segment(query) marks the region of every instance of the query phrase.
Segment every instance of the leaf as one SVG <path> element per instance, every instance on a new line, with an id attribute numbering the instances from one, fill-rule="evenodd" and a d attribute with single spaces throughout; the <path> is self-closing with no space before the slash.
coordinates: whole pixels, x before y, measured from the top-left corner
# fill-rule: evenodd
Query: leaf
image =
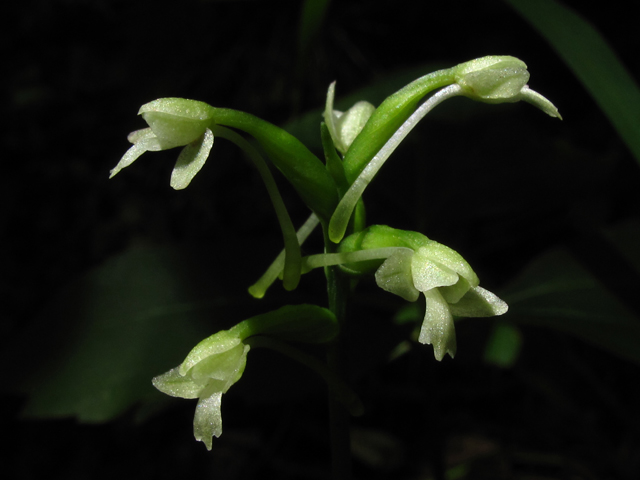
<path id="1" fill-rule="evenodd" d="M 27 336 L 15 343 L 15 349 L 7 364 L 14 365 L 14 389 L 29 395 L 23 415 L 38 418 L 74 416 L 85 422 L 102 422 L 111 419 L 137 404 L 163 400 L 162 395 L 152 387 L 151 378 L 177 366 L 197 342 L 253 313 L 244 295 L 236 299 L 229 298 L 225 283 L 234 283 L 226 276 L 223 282 L 212 272 L 228 270 L 228 266 L 219 264 L 230 259 L 213 259 L 203 251 L 172 248 L 132 249 L 112 259 L 62 290 L 40 316 Z"/>
<path id="2" fill-rule="evenodd" d="M 618 132 L 640 164 L 640 88 L 611 48 L 595 27 L 572 10 L 553 0 L 504 0 L 532 25 L 551 45 L 583 84 Z"/>
<path id="3" fill-rule="evenodd" d="M 580 262 L 566 249 L 558 248 L 549 251 L 531 262 L 527 268 L 499 295 L 509 303 L 508 321 L 550 328 L 568 333 L 596 346 L 640 364 L 640 320 L 626 305 L 621 302 L 615 293 L 609 290 Z"/>
<path id="4" fill-rule="evenodd" d="M 300 56 L 306 54 L 313 39 L 317 35 L 321 28 L 331 0 L 305 0 L 300 13 L 298 35 L 298 51 Z"/>
<path id="5" fill-rule="evenodd" d="M 514 325 L 510 323 L 502 321 L 497 321 L 491 333 L 484 350 L 484 362 L 504 368 L 512 367 L 515 363 L 521 350 L 522 340 L 522 336 L 518 328 Z"/>

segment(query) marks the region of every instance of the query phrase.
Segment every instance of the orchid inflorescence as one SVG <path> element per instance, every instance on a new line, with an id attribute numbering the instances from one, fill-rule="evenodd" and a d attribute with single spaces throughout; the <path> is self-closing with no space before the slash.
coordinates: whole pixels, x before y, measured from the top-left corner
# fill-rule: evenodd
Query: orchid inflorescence
<path id="1" fill-rule="evenodd" d="M 284 249 L 261 278 L 248 289 L 252 296 L 260 299 L 276 279 L 281 277 L 285 289 L 292 290 L 298 285 L 301 275 L 317 267 L 338 267 L 342 275 L 359 277 L 373 274 L 378 287 L 410 301 L 425 297 L 425 314 L 418 338 L 418 342 L 433 345 L 436 359 L 441 361 L 448 352 L 452 358 L 456 351 L 454 317 L 484 317 L 504 314 L 509 307 L 495 295 L 480 287 L 477 275 L 459 253 L 418 233 L 377 225 L 367 226 L 361 195 L 399 144 L 427 113 L 448 98 L 462 96 L 486 103 L 527 101 L 553 117 L 561 118 L 554 105 L 527 85 L 529 74 L 523 61 L 510 56 L 487 56 L 425 75 L 390 96 L 378 108 L 363 100 L 344 112 L 334 110 L 335 82 L 329 86 L 321 130 L 325 163 L 294 137 L 280 128 L 244 112 L 214 107 L 202 102 L 178 98 L 163 98 L 143 105 L 139 112 L 150 127 L 130 133 L 128 139 L 133 144 L 111 172 L 111 178 L 146 152 L 183 147 L 172 173 L 170 185 L 175 189 L 185 189 L 208 160 L 216 136 L 240 146 L 257 168 L 264 182 L 282 230 Z M 352 413 L 362 410 L 356 396 L 320 362 L 289 345 L 290 341 L 322 343 L 333 341 L 339 333 L 338 322 L 330 311 L 316 306 L 301 305 L 286 307 L 242 322 L 231 329 L 219 332 L 197 345 L 181 365 L 155 378 L 153 382 L 158 389 L 172 396 L 199 399 L 194 422 L 195 437 L 211 448 L 211 436 L 220 436 L 222 429 L 220 409 L 221 397 L 242 376 L 250 348 L 258 346 L 273 348 L 311 367 L 325 379 Z M 302 227 L 296 232 L 264 157 L 264 153 L 290 182 L 312 213 Z M 321 224 L 325 237 L 325 252 L 302 258 L 300 246 L 317 226 Z M 252 137 L 258 147 L 239 134 L 237 130 Z"/>

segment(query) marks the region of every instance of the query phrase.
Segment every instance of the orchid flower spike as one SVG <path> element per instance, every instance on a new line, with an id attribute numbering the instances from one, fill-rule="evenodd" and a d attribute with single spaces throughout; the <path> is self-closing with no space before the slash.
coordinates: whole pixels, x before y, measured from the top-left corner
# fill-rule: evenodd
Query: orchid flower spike
<path id="1" fill-rule="evenodd" d="M 456 352 L 456 339 L 453 317 L 484 317 L 501 315 L 507 312 L 508 305 L 495 295 L 479 286 L 479 279 L 466 260 L 453 249 L 429 239 L 420 233 L 395 229 L 387 226 L 375 225 L 342 240 L 339 248 L 344 260 L 358 263 L 342 264 L 345 271 L 359 275 L 375 269 L 375 281 L 379 287 L 413 302 L 422 294 L 426 300 L 425 316 L 419 335 L 419 342 L 433 345 L 435 358 L 441 361 L 447 352 L 452 358 Z M 381 264 L 380 257 L 385 257 Z"/>
<path id="2" fill-rule="evenodd" d="M 247 319 L 228 330 L 221 331 L 200 342 L 187 356 L 182 364 L 154 378 L 152 382 L 157 389 L 168 395 L 188 399 L 198 399 L 194 421 L 194 435 L 196 440 L 204 442 L 209 451 L 212 447 L 212 436 L 219 437 L 222 432 L 221 403 L 222 395 L 241 378 L 246 367 L 247 355 L 251 347 L 252 336 L 265 335 L 279 339 L 311 343 L 324 343 L 334 339 L 338 331 L 337 319 L 329 310 L 313 305 L 284 306 L 274 311 Z"/>
<path id="3" fill-rule="evenodd" d="M 207 160 L 213 144 L 214 136 L 210 128 L 212 123 L 214 108 L 203 102 L 179 98 L 162 98 L 143 105 L 139 112 L 150 127 L 129 133 L 128 139 L 133 145 L 110 172 L 110 179 L 122 169 L 130 165 L 146 151 L 156 151 L 165 150 L 180 146 L 184 147 L 179 156 L 171 176 L 171 186 L 177 190 L 186 188 Z"/>

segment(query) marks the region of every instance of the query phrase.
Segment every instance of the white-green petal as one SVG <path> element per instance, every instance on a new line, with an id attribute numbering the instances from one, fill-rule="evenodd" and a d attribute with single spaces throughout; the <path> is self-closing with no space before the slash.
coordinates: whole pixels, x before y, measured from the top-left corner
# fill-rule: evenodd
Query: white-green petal
<path id="1" fill-rule="evenodd" d="M 526 84 L 522 89 L 520 93 L 520 99 L 533 105 L 537 107 L 549 115 L 557 118 L 562 119 L 557 108 L 546 98 L 537 92 L 530 89 Z"/>
<path id="2" fill-rule="evenodd" d="M 200 138 L 186 146 L 181 152 L 172 173 L 170 184 L 175 190 L 185 189 L 204 165 L 210 153 L 214 140 L 214 136 L 211 130 L 207 128 L 204 133 Z"/>
<path id="3" fill-rule="evenodd" d="M 505 56 L 489 56 L 466 62 L 454 67 L 456 81 L 464 90 L 466 95 L 471 98 L 489 103 L 515 102 L 519 100 L 520 91 L 526 84 L 530 76 L 525 63 L 515 57 Z"/>
<path id="4" fill-rule="evenodd" d="M 375 110 L 375 108 L 371 103 L 364 101 L 360 101 L 353 105 L 350 109 L 345 112 L 338 111 L 333 109 L 336 82 L 334 81 L 329 87 L 323 116 L 331 137 L 333 141 L 335 148 L 344 155 L 355 139 L 362 130 L 369 119 Z"/>
<path id="5" fill-rule="evenodd" d="M 221 402 L 222 393 L 218 392 L 199 400 L 194 417 L 194 435 L 197 441 L 201 441 L 205 444 L 207 449 L 211 451 L 212 445 L 212 436 L 219 437 L 222 433 Z"/>
<path id="6" fill-rule="evenodd" d="M 437 289 L 424 292 L 426 299 L 426 307 L 424 319 L 419 336 L 419 342 L 426 344 L 432 344 L 434 348 L 434 355 L 437 360 L 441 361 L 447 352 L 453 358 L 456 352 L 456 339 L 454 322 L 448 305 Z"/>
<path id="7" fill-rule="evenodd" d="M 145 136 L 136 137 L 136 141 L 132 147 L 130 147 L 115 167 L 110 172 L 110 178 L 116 175 L 120 170 L 129 166 L 146 151 L 157 151 L 162 150 L 156 137 L 144 135 Z M 141 131 L 131 132 L 136 133 Z"/>
<path id="8" fill-rule="evenodd" d="M 456 303 L 450 305 L 451 313 L 456 316 L 465 317 L 487 317 L 501 315 L 508 311 L 508 305 L 493 293 L 481 287 L 475 287 L 468 291 L 467 294 Z"/>
<path id="9" fill-rule="evenodd" d="M 457 303 L 471 288 L 469 283 L 464 277 L 460 276 L 457 282 L 453 285 L 440 287 L 439 290 L 444 299 L 450 304 Z"/>
<path id="10" fill-rule="evenodd" d="M 438 287 L 454 285 L 459 280 L 459 276 L 455 271 L 440 263 L 433 260 L 429 251 L 421 247 L 412 257 L 411 262 L 411 268 L 413 283 L 416 289 L 422 292 L 425 292 Z"/>
<path id="11" fill-rule="evenodd" d="M 467 261 L 456 251 L 444 245 L 434 241 L 430 241 L 423 246 L 419 248 L 418 252 L 422 255 L 429 258 L 433 261 L 443 265 L 447 267 L 466 279 L 473 288 L 479 284 L 479 279 Z"/>
<path id="12" fill-rule="evenodd" d="M 175 367 L 167 372 L 152 379 L 152 383 L 155 388 L 168 395 L 187 399 L 198 398 L 204 386 L 195 383 L 189 376 L 182 376 L 179 372 L 180 367 Z"/>
<path id="13" fill-rule="evenodd" d="M 236 333 L 231 333 L 227 330 L 223 330 L 205 339 L 196 345 L 189 353 L 180 367 L 180 374 L 185 375 L 195 365 L 206 358 L 210 356 L 230 350 L 240 344 L 241 340 Z"/>
<path id="14" fill-rule="evenodd" d="M 130 143 L 134 144 L 139 142 L 144 139 L 149 138 L 156 137 L 151 128 L 146 128 L 138 130 L 128 133 L 127 139 Z"/>
<path id="15" fill-rule="evenodd" d="M 214 108 L 203 102 L 179 98 L 161 98 L 142 106 L 139 111 L 160 141 L 164 149 L 187 145 L 200 137 L 211 124 Z"/>
<path id="16" fill-rule="evenodd" d="M 339 138 L 339 142 L 335 145 L 341 153 L 345 154 L 355 139 L 360 133 L 376 108 L 371 103 L 364 101 L 359 101 L 344 113 L 337 115 L 336 128 Z"/>
<path id="17" fill-rule="evenodd" d="M 379 287 L 385 290 L 400 296 L 408 301 L 416 301 L 419 296 L 419 290 L 415 287 L 412 272 L 412 258 L 415 254 L 409 249 L 399 248 L 378 268 L 375 274 L 376 282 Z"/>
<path id="18" fill-rule="evenodd" d="M 210 379 L 223 381 L 221 387 L 224 394 L 230 386 L 240 378 L 246 365 L 246 356 L 249 350 L 249 345 L 238 344 L 233 348 L 229 350 L 218 354 L 212 355 L 202 360 L 189 370 L 189 376 L 197 383 L 201 384 L 205 383 Z"/>
<path id="19" fill-rule="evenodd" d="M 342 112 L 333 110 L 333 106 L 335 93 L 335 88 L 336 82 L 334 81 L 329 86 L 326 99 L 325 110 L 323 114 L 324 119 L 335 147 L 342 152 L 342 145 L 339 145 L 340 139 L 336 125 L 338 119 Z"/>

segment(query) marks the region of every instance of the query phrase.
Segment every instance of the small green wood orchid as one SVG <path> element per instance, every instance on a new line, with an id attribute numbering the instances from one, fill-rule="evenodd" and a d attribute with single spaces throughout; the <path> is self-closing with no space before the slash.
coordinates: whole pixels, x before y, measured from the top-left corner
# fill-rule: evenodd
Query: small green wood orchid
<path id="1" fill-rule="evenodd" d="M 466 260 L 453 249 L 432 240 L 417 232 L 400 230 L 381 225 L 373 225 L 344 239 L 338 247 L 338 253 L 315 255 L 303 258 L 303 272 L 322 266 L 339 265 L 347 274 L 362 275 L 375 271 L 375 278 L 378 286 L 409 301 L 416 301 L 422 293 L 426 300 L 425 316 L 418 339 L 421 343 L 433 345 L 435 358 L 441 361 L 448 352 L 452 358 L 456 352 L 456 339 L 453 317 L 485 317 L 501 315 L 507 312 L 508 305 L 492 293 L 479 286 L 479 279 Z"/>
<path id="2" fill-rule="evenodd" d="M 130 165 L 146 151 L 159 151 L 184 146 L 179 156 L 171 176 L 171 186 L 177 190 L 186 188 L 204 164 L 212 148 L 214 139 L 213 133 L 209 127 L 212 121 L 214 109 L 205 103 L 197 101 L 178 98 L 163 98 L 143 105 L 138 112 L 148 124 L 149 128 L 132 132 L 127 138 L 133 145 L 125 154 L 116 166 L 110 171 L 110 179 L 122 169 Z"/>
<path id="3" fill-rule="evenodd" d="M 111 178 L 146 152 L 183 147 L 171 176 L 171 187 L 185 189 L 207 161 L 216 136 L 232 142 L 244 151 L 261 175 L 281 226 L 284 249 L 262 277 L 248 291 L 256 298 L 262 298 L 271 284 L 279 277 L 287 291 L 296 288 L 302 274 L 318 267 L 325 267 L 329 309 L 313 305 L 288 306 L 247 319 L 200 342 L 180 365 L 153 379 L 154 387 L 171 396 L 198 399 L 194 421 L 194 436 L 211 450 L 213 437 L 222 434 L 221 396 L 243 376 L 249 351 L 258 347 L 272 348 L 306 365 L 320 375 L 329 385 L 333 431 L 342 429 L 335 444 L 348 450 L 349 442 L 342 408 L 356 416 L 363 412 L 362 403 L 341 377 L 343 356 L 338 328 L 346 323 L 346 300 L 352 283 L 348 277 L 374 274 L 377 286 L 412 302 L 424 295 L 426 306 L 418 342 L 432 344 L 437 361 L 457 351 L 454 317 L 486 317 L 505 314 L 509 307 L 500 298 L 479 286 L 479 278 L 461 254 L 419 233 L 379 225 L 367 226 L 362 193 L 400 143 L 429 111 L 450 97 L 463 96 L 486 103 L 527 101 L 553 117 L 561 118 L 554 104 L 528 87 L 529 74 L 523 61 L 509 56 L 487 56 L 422 76 L 388 97 L 376 108 L 368 102 L 358 102 L 345 112 L 334 110 L 335 81 L 329 86 L 320 130 L 325 163 L 287 131 L 245 112 L 211 106 L 195 100 L 164 98 L 143 105 L 139 112 L 150 127 L 130 133 L 128 139 L 133 144 L 111 172 Z M 296 233 L 266 159 L 289 181 L 312 214 Z M 324 234 L 324 253 L 302 257 L 300 246 L 319 224 Z M 326 344 L 327 363 L 286 343 L 290 341 Z M 348 478 L 341 473 L 335 478 Z"/>
<path id="4" fill-rule="evenodd" d="M 212 436 L 219 437 L 222 433 L 221 402 L 222 395 L 227 392 L 230 387 L 240 379 L 245 369 L 247 354 L 251 347 L 243 343 L 241 339 L 225 331 L 216 333 L 215 339 L 207 339 L 212 344 L 206 357 L 189 368 L 184 366 L 192 355 L 188 356 L 184 363 L 153 379 L 153 385 L 159 390 L 168 395 L 188 399 L 199 398 L 194 419 L 194 435 L 196 440 L 204 442 L 209 451 L 212 447 Z"/>
<path id="5" fill-rule="evenodd" d="M 425 296 L 426 302 L 425 316 L 419 335 L 419 342 L 433 345 L 435 358 L 441 361 L 447 352 L 452 358 L 456 351 L 456 340 L 453 316 L 470 317 L 482 317 L 502 315 L 508 310 L 507 304 L 492 293 L 480 287 L 478 277 L 463 257 L 451 248 L 434 241 L 419 233 L 379 225 L 370 227 L 363 231 L 346 238 L 339 246 L 339 251 L 343 252 L 397 248 L 376 270 L 375 277 L 378 286 L 409 301 L 416 301 L 421 293 Z"/>
<path id="6" fill-rule="evenodd" d="M 194 347 L 184 360 L 182 364 L 153 379 L 152 383 L 159 390 L 168 395 L 188 399 L 199 398 L 194 419 L 194 433 L 196 440 L 204 442 L 207 449 L 212 450 L 212 436 L 219 437 L 222 432 L 221 401 L 223 394 L 242 377 L 246 365 L 247 355 L 250 350 L 252 337 L 259 336 L 267 336 L 286 340 L 310 343 L 325 343 L 334 339 L 338 332 L 338 327 L 335 316 L 328 310 L 314 305 L 286 306 L 274 311 L 247 319 L 228 330 L 221 331 L 207 338 Z M 317 369 L 314 363 L 311 368 Z M 293 348 L 288 347 L 287 353 Z"/>

